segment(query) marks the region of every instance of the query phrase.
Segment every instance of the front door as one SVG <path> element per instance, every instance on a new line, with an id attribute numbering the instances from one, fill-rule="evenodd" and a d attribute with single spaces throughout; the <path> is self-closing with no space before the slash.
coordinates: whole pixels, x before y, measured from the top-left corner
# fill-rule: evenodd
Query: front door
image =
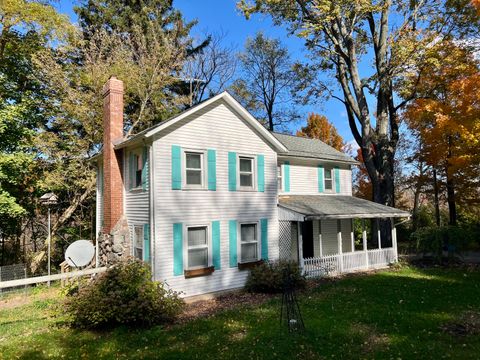
<path id="1" fill-rule="evenodd" d="M 313 258 L 314 256 L 313 234 L 313 222 L 311 221 L 303 221 L 305 222 L 301 222 L 302 226 L 303 250 L 303 258 Z"/>

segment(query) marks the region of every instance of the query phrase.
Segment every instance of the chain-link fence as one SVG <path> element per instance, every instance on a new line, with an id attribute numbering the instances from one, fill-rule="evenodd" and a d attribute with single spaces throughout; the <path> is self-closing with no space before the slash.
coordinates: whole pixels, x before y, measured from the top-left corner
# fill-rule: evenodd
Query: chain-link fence
<path id="1" fill-rule="evenodd" d="M 0 266 L 0 282 L 13 280 L 26 279 L 27 277 L 27 269 L 25 264 L 14 264 L 12 265 Z M 21 285 L 23 286 L 4 288 L 0 288 L 0 296 L 8 292 L 17 291 L 22 289 L 26 290 L 26 285 Z"/>

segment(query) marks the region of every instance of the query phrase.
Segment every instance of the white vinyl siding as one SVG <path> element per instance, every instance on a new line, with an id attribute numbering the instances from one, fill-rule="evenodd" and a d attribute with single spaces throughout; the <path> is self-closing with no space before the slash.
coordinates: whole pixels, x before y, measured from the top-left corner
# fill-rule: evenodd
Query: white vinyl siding
<path id="1" fill-rule="evenodd" d="M 323 255 L 330 255 L 338 253 L 337 224 L 337 219 L 325 219 L 323 220 L 313 220 L 314 251 L 314 257 L 320 257 L 320 239 L 319 234 L 321 229 L 322 235 L 322 245 Z M 351 242 L 351 219 L 341 219 L 342 246 L 342 250 L 344 253 L 352 251 Z M 321 226 L 319 222 L 319 221 L 321 221 Z"/>
<path id="2" fill-rule="evenodd" d="M 150 223 L 150 212 L 149 208 L 150 200 L 149 194 L 150 188 L 150 179 L 148 175 L 146 178 L 145 191 L 128 191 L 128 180 L 124 184 L 124 207 L 130 231 L 130 238 L 134 240 L 134 225 L 141 226 Z M 126 149 L 124 152 L 124 159 L 123 174 L 130 174 L 128 155 L 131 149 Z M 146 166 L 150 166 L 149 162 Z M 148 151 L 147 153 L 147 160 L 148 158 Z"/>
<path id="3" fill-rule="evenodd" d="M 155 256 L 155 280 L 166 281 L 171 288 L 184 292 L 183 296 L 190 296 L 228 289 L 243 287 L 249 271 L 229 267 L 229 220 L 236 220 L 238 224 L 255 219 L 268 218 L 269 259 L 278 259 L 278 231 L 277 186 L 276 170 L 277 164 L 276 152 L 266 143 L 222 100 L 201 110 L 193 117 L 188 117 L 167 130 L 158 134 L 159 138 L 153 142 L 155 171 L 155 240 L 153 252 Z M 181 223 L 185 226 L 192 224 L 209 224 L 213 221 L 220 221 L 220 269 L 214 271 L 211 275 L 188 278 L 173 275 L 173 223 Z M 216 191 L 171 191 L 171 148 L 174 144 L 186 149 L 216 149 Z M 265 158 L 265 192 L 247 191 L 228 192 L 228 152 L 236 152 L 238 156 L 252 154 L 263 154 Z M 237 243 L 241 240 L 237 236 Z"/>
<path id="4" fill-rule="evenodd" d="M 323 162 L 316 160 L 302 160 L 298 159 L 285 157 L 279 160 L 278 165 L 283 164 L 285 160 L 290 161 L 290 191 L 286 194 L 282 188 L 279 192 L 280 194 L 299 195 L 316 195 L 320 194 L 318 188 L 318 165 L 323 165 L 325 169 L 332 169 L 332 190 L 325 190 L 324 195 L 352 195 L 352 173 L 349 165 L 341 164 L 337 164 L 330 162 Z M 340 193 L 335 193 L 335 172 L 334 167 L 339 166 L 340 182 Z M 282 183 L 286 183 L 284 179 Z"/>

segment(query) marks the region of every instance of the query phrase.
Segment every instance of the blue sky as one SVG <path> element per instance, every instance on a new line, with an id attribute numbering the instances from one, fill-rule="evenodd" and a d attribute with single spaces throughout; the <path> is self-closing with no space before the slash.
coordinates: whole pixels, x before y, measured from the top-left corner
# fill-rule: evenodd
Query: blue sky
<path id="1" fill-rule="evenodd" d="M 198 21 L 192 32 L 193 37 L 199 37 L 206 32 L 222 32 L 226 34 L 224 41 L 226 45 L 232 45 L 241 50 L 248 36 L 254 36 L 256 32 L 261 31 L 270 37 L 279 38 L 288 48 L 293 58 L 303 61 L 307 61 L 306 57 L 307 53 L 304 49 L 302 40 L 296 37 L 288 35 L 284 28 L 274 26 L 269 18 L 265 16 L 256 15 L 247 21 L 236 9 L 236 0 L 176 0 L 173 5 L 180 10 L 187 21 L 194 20 Z M 305 120 L 308 113 L 312 111 L 326 115 L 335 125 L 346 142 L 353 140 L 348 124 L 343 105 L 336 100 L 331 99 L 319 105 L 302 107 Z M 72 7 L 79 2 L 66 0 L 62 0 L 55 5 L 59 11 L 70 16 L 73 22 L 77 20 Z M 296 127 L 304 125 L 305 121 L 295 126 Z"/>

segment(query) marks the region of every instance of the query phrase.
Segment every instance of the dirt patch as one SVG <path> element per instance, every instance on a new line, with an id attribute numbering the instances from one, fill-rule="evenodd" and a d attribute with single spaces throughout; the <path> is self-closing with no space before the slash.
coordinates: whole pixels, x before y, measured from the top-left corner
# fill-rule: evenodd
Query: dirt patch
<path id="1" fill-rule="evenodd" d="M 271 294 L 258 294 L 239 291 L 219 296 L 213 299 L 197 301 L 186 305 L 184 312 L 180 315 L 177 321 L 179 323 L 185 323 L 194 319 L 212 316 L 218 312 L 233 309 L 242 306 L 251 307 L 258 306 L 279 295 Z"/>
<path id="2" fill-rule="evenodd" d="M 440 329 L 444 332 L 450 335 L 459 337 L 471 335 L 475 335 L 480 334 L 480 313 L 471 311 L 464 313 L 457 319 L 447 323 L 441 326 Z"/>
<path id="3" fill-rule="evenodd" d="M 21 306 L 27 305 L 39 300 L 43 300 L 55 298 L 58 296 L 59 290 L 58 288 L 49 288 L 51 289 L 46 288 L 45 290 L 40 291 L 36 293 L 27 292 L 26 294 L 22 293 L 17 295 L 5 296 L 5 298 L 0 298 L 0 310 L 11 309 Z"/>

